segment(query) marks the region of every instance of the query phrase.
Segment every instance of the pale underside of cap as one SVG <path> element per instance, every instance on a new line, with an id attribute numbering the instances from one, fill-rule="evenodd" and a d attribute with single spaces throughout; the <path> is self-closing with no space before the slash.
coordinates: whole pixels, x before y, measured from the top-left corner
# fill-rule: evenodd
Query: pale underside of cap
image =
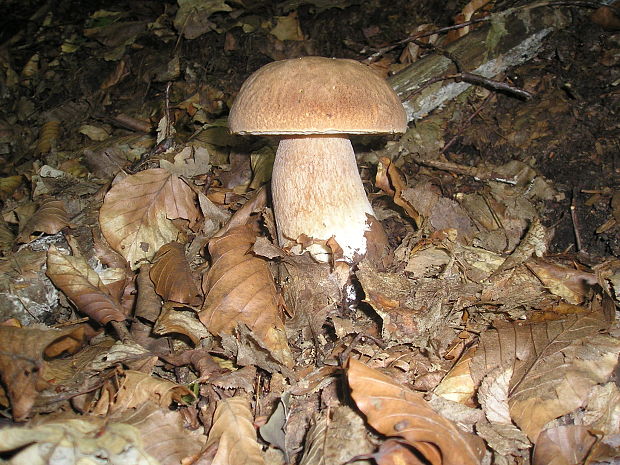
<path id="1" fill-rule="evenodd" d="M 398 133 L 406 131 L 407 119 L 405 111 L 398 97 L 386 81 L 376 74 L 368 67 L 354 60 L 317 57 L 305 57 L 274 62 L 261 68 L 249 77 L 243 85 L 231 109 L 229 117 L 229 128 L 233 133 L 275 135 L 300 134 L 342 134 Z"/>

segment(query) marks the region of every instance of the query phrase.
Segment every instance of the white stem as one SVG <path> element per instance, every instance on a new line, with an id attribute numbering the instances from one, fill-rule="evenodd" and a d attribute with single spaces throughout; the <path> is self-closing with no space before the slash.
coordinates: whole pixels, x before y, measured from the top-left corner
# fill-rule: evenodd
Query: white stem
<path id="1" fill-rule="evenodd" d="M 280 245 L 292 247 L 300 235 L 304 234 L 312 239 L 327 240 L 333 236 L 343 251 L 345 259 L 351 260 L 356 254 L 365 255 L 367 248 L 365 234 L 369 229 L 366 215 L 374 215 L 360 179 L 355 156 L 351 143 L 347 137 L 314 135 L 282 139 L 277 151 L 272 174 L 272 195 Z M 320 261 L 327 261 L 329 257 L 329 248 L 316 245 L 309 249 L 314 258 Z M 300 252 L 299 247 L 293 248 L 293 252 Z"/>

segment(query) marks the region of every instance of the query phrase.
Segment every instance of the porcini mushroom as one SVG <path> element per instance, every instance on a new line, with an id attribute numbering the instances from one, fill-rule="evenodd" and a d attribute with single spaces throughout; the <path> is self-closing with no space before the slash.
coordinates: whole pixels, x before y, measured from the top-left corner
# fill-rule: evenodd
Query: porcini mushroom
<path id="1" fill-rule="evenodd" d="M 317 57 L 305 57 L 274 62 L 262 67 L 246 80 L 232 106 L 229 117 L 229 128 L 233 133 L 281 136 L 272 171 L 272 196 L 279 243 L 294 253 L 302 253 L 301 243 L 310 238 L 318 242 L 307 247 L 314 258 L 323 262 L 329 260 L 330 248 L 324 244 L 332 237 L 342 249 L 344 259 L 351 262 L 367 253 L 367 233 L 373 228 L 381 228 L 368 201 L 358 170 L 355 156 L 348 134 L 386 134 L 404 132 L 407 126 L 406 113 L 399 99 L 391 87 L 368 67 L 354 60 Z"/>

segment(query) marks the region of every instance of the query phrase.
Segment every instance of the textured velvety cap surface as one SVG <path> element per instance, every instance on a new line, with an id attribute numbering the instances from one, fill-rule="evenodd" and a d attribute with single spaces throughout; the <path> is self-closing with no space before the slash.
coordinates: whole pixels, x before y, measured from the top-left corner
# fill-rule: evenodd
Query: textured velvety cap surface
<path id="1" fill-rule="evenodd" d="M 368 67 L 354 60 L 317 57 L 305 57 L 274 62 L 263 67 L 250 76 L 242 86 L 229 114 L 229 126 L 232 133 L 277 135 L 296 134 L 336 134 L 397 133 L 406 131 L 407 119 L 405 111 L 398 97 L 388 84 Z"/>

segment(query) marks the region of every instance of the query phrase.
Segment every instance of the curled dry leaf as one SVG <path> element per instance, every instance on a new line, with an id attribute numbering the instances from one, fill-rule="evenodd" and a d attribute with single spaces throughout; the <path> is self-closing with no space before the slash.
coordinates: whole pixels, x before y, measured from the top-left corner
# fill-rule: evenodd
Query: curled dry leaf
<path id="1" fill-rule="evenodd" d="M 56 144 L 60 135 L 61 127 L 60 121 L 55 120 L 51 120 L 43 124 L 40 130 L 36 150 L 36 154 L 42 154 L 49 153 Z"/>
<path id="2" fill-rule="evenodd" d="M 47 258 L 47 275 L 56 286 L 75 304 L 78 309 L 100 324 L 105 324 L 111 321 L 124 321 L 126 317 L 119 303 L 112 296 L 95 271 L 91 268 L 83 257 L 63 255 L 55 246 L 51 246 L 48 251 Z"/>
<path id="3" fill-rule="evenodd" d="M 64 351 L 74 353 L 81 347 L 84 336 L 84 328 L 80 327 L 63 330 L 26 328 L 0 326 L 0 376 L 10 399 L 14 421 L 22 421 L 26 419 L 39 393 L 47 387 L 48 383 L 45 377 L 46 357 L 53 357 Z"/>
<path id="4" fill-rule="evenodd" d="M 347 367 L 347 376 L 352 396 L 360 410 L 365 414 L 370 425 L 380 433 L 389 436 L 399 436 L 425 456 L 428 461 L 434 465 L 479 465 L 485 449 L 482 440 L 468 433 L 462 431 L 453 423 L 435 412 L 424 399 L 421 394 L 411 391 L 395 382 L 387 376 L 354 359 L 349 359 Z"/>
<path id="5" fill-rule="evenodd" d="M 46 234 L 55 234 L 64 228 L 70 225 L 68 215 L 63 202 L 59 200 L 54 200 L 48 199 L 42 203 L 36 211 L 23 225 L 16 239 L 18 243 L 26 243 L 32 240 L 31 236 L 38 231 Z"/>
<path id="6" fill-rule="evenodd" d="M 191 188 L 179 178 L 162 169 L 149 169 L 127 177 L 114 185 L 106 195 L 99 216 L 102 233 L 112 248 L 125 257 L 133 269 L 137 268 L 139 261 L 152 258 L 163 245 L 176 239 L 179 232 L 172 219 L 186 219 L 192 226 L 198 219 L 200 214 L 195 204 L 195 195 Z"/>
<path id="7" fill-rule="evenodd" d="M 203 290 L 206 295 L 204 306 L 199 315 L 200 319 L 213 335 L 231 335 L 238 324 L 245 324 L 251 331 L 252 337 L 280 363 L 288 367 L 293 365 L 278 302 L 278 293 L 266 260 L 252 254 L 251 249 L 256 239 L 256 233 L 250 225 L 243 225 L 231 229 L 224 235 L 211 240 L 209 248 L 213 263 L 203 282 Z"/>
<path id="8" fill-rule="evenodd" d="M 209 434 L 205 450 L 217 445 L 217 451 L 212 463 L 225 465 L 264 465 L 265 463 L 258 443 L 248 399 L 242 396 L 237 396 L 219 401 L 213 418 L 213 424 Z"/>
<path id="9" fill-rule="evenodd" d="M 472 375 L 478 380 L 498 367 L 513 366 L 513 374 L 509 383 L 508 400 L 511 418 L 528 436 L 533 443 L 546 423 L 583 405 L 591 388 L 607 380 L 617 363 L 617 358 L 620 351 L 620 342 L 608 336 L 599 333 L 610 326 L 600 305 L 595 305 L 593 311 L 583 314 L 569 315 L 560 320 L 533 323 L 527 322 L 497 322 L 495 329 L 487 331 L 483 334 L 471 365 Z"/>
<path id="10" fill-rule="evenodd" d="M 393 198 L 395 204 L 401 207 L 406 213 L 410 217 L 414 220 L 418 228 L 421 227 L 423 219 L 420 214 L 402 195 L 403 191 L 407 188 L 406 182 L 402 174 L 389 158 L 385 157 L 381 157 L 377 168 L 376 185 L 387 194 Z"/>
<path id="11" fill-rule="evenodd" d="M 189 305 L 199 305 L 201 301 L 200 292 L 196 285 L 190 268 L 186 258 L 183 245 L 176 242 L 170 242 L 160 248 L 155 257 L 149 274 L 155 286 L 155 290 L 164 300 L 188 304 Z"/>
<path id="12" fill-rule="evenodd" d="M 197 319 L 195 311 L 185 311 L 177 310 L 171 305 L 165 304 L 160 315 L 157 319 L 155 326 L 153 328 L 153 333 L 163 335 L 163 334 L 176 333 L 182 334 L 190 338 L 197 347 L 202 339 L 208 337 L 209 333 L 201 322 Z"/>

